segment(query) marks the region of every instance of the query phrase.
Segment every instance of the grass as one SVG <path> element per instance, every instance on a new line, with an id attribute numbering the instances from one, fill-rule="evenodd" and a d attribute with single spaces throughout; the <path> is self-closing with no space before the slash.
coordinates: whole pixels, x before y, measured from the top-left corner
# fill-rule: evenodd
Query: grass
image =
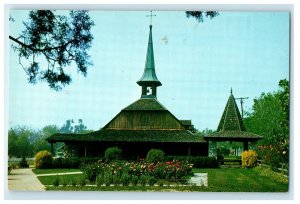
<path id="1" fill-rule="evenodd" d="M 80 169 L 34 169 L 32 170 L 36 175 L 43 174 L 59 173 L 75 172 L 80 172 Z"/>
<path id="2" fill-rule="evenodd" d="M 207 190 L 211 192 L 288 192 L 288 181 L 283 175 L 279 175 L 272 171 L 264 168 L 256 167 L 258 168 L 247 169 L 237 168 L 215 169 L 193 169 L 193 173 L 208 173 L 208 185 Z M 275 174 L 279 177 L 276 177 L 272 174 Z"/>
<path id="3" fill-rule="evenodd" d="M 53 184 L 53 180 L 58 177 L 61 183 L 63 180 L 67 180 L 68 184 L 71 185 L 71 181 L 72 179 L 76 179 L 78 181 L 81 177 L 83 175 L 79 174 L 74 174 L 76 175 L 66 175 L 50 176 L 44 176 L 38 177 L 38 178 L 43 185 L 51 185 Z"/>
<path id="4" fill-rule="evenodd" d="M 247 169 L 237 168 L 215 169 L 193 169 L 193 173 L 208 173 L 208 187 L 190 186 L 151 186 L 102 186 L 98 187 L 88 186 L 61 186 L 57 187 L 49 186 L 46 188 L 47 190 L 64 191 L 158 191 L 162 192 L 177 191 L 183 192 L 188 191 L 211 192 L 288 192 L 288 179 L 281 174 L 277 173 L 265 168 L 257 167 L 258 168 Z M 43 177 L 38 177 L 44 185 L 52 185 L 54 180 L 56 176 L 47 176 Z M 61 176 L 58 176 L 60 180 L 65 178 L 68 182 L 73 179 L 79 180 L 81 175 L 65 175 Z"/>

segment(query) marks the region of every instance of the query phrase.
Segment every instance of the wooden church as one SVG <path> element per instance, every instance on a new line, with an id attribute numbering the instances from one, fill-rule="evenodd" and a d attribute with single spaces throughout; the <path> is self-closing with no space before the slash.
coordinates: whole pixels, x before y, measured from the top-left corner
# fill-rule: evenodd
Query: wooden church
<path id="1" fill-rule="evenodd" d="M 100 130 L 85 134 L 55 134 L 46 139 L 52 145 L 57 142 L 64 142 L 66 146 L 73 150 L 74 156 L 85 157 L 102 156 L 107 148 L 117 146 L 122 149 L 127 159 L 144 158 L 149 150 L 153 148 L 160 149 L 164 151 L 166 155 L 199 156 L 208 156 L 208 144 L 202 137 L 196 136 L 192 133 L 193 127 L 190 120 L 179 120 L 157 100 L 157 88 L 163 84 L 156 77 L 154 58 L 152 35 L 152 24 L 150 26 L 148 45 L 146 57 L 146 61 L 143 76 L 136 82 L 141 88 L 141 98 L 123 109 L 109 122 Z"/>
<path id="2" fill-rule="evenodd" d="M 66 147 L 72 150 L 73 156 L 82 157 L 89 157 L 102 156 L 107 148 L 117 146 L 122 149 L 126 159 L 131 159 L 144 158 L 149 150 L 154 148 L 163 150 L 166 155 L 183 156 L 217 156 L 217 142 L 224 141 L 235 141 L 244 143 L 244 150 L 248 150 L 248 142 L 255 142 L 263 137 L 247 132 L 232 92 L 229 97 L 216 132 L 204 137 L 196 136 L 193 132 L 193 126 L 190 120 L 179 120 L 157 100 L 157 88 L 162 85 L 156 76 L 154 59 L 154 55 L 152 37 L 152 25 L 150 25 L 148 44 L 144 72 L 141 79 L 136 82 L 141 88 L 141 98 L 123 109 L 109 122 L 100 130 L 84 134 L 55 134 L 45 139 L 52 145 L 58 142 L 64 142 Z"/>

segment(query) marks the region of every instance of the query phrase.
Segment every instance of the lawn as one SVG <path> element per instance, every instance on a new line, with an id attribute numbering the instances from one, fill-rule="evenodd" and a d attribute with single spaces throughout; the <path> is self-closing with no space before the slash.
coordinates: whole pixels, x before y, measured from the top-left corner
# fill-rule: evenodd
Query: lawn
<path id="1" fill-rule="evenodd" d="M 208 172 L 208 184 L 207 191 L 214 192 L 288 192 L 288 179 L 281 174 L 277 173 L 265 168 L 257 167 L 250 169 L 235 168 L 215 169 L 193 169 L 194 174 L 195 172 L 201 173 Z"/>
<path id="2" fill-rule="evenodd" d="M 32 170 L 36 175 L 43 174 L 59 173 L 75 172 L 80 172 L 80 169 L 34 169 Z"/>
<path id="3" fill-rule="evenodd" d="M 51 176 L 44 176 L 38 177 L 38 178 L 43 185 L 53 185 L 53 183 L 54 179 L 58 177 L 60 182 L 61 185 L 64 181 L 65 181 L 67 185 L 71 185 L 73 180 L 75 180 L 78 184 L 78 182 L 82 176 L 82 174 L 76 174 L 74 175 L 67 175 Z M 88 182 L 87 182 L 87 184 L 92 184 Z"/>
<path id="4" fill-rule="evenodd" d="M 193 173 L 208 173 L 208 187 L 190 186 L 165 186 L 161 187 L 157 186 L 108 186 L 110 187 L 102 186 L 98 187 L 94 186 L 58 186 L 60 187 L 47 186 L 47 190 L 72 191 L 164 191 L 189 191 L 212 192 L 288 192 L 288 179 L 280 174 L 264 168 L 257 167 L 252 169 L 233 168 L 221 169 L 193 169 Z M 39 177 L 40 181 L 45 185 L 52 185 L 54 180 L 56 176 L 46 176 L 44 177 Z M 60 180 L 66 179 L 68 182 L 74 179 L 79 180 L 81 175 L 62 175 L 64 176 L 59 176 Z"/>

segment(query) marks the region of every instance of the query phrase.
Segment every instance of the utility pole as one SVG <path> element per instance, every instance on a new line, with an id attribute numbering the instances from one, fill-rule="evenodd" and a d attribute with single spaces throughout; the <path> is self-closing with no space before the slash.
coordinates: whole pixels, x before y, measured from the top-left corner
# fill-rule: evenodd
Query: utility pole
<path id="1" fill-rule="evenodd" d="M 245 99 L 249 99 L 249 97 L 241 97 L 239 98 L 235 98 L 235 100 L 240 100 L 241 107 L 241 111 L 242 115 L 241 113 L 242 116 L 242 120 L 243 118 L 243 104 Z"/>

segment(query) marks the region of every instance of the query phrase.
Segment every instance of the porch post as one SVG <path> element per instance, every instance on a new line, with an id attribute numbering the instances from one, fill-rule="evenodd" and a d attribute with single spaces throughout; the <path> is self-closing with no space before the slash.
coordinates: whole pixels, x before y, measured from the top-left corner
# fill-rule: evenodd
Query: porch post
<path id="1" fill-rule="evenodd" d="M 248 150 L 248 141 L 244 141 L 244 145 L 243 150 L 244 151 Z"/>
<path id="2" fill-rule="evenodd" d="M 188 156 L 190 156 L 190 145 L 188 148 Z"/>
<path id="3" fill-rule="evenodd" d="M 84 156 L 86 159 L 87 155 L 87 144 L 85 144 L 84 147 Z"/>

